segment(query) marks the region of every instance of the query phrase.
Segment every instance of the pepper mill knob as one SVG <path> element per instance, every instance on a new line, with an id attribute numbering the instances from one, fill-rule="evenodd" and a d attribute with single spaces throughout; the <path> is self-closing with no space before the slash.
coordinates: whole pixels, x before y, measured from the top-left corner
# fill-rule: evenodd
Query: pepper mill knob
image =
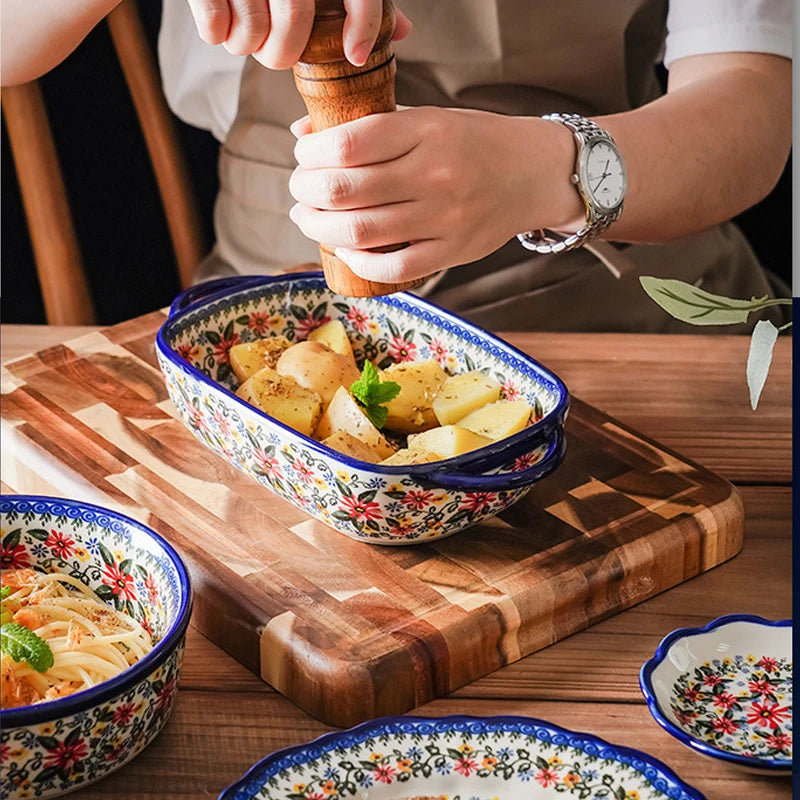
<path id="1" fill-rule="evenodd" d="M 316 14 L 308 44 L 294 68 L 295 83 L 305 103 L 313 130 L 318 131 L 374 113 L 396 110 L 394 86 L 396 64 L 391 45 L 395 24 L 395 11 L 391 0 L 384 0 L 381 25 L 374 48 L 364 65 L 358 67 L 351 64 L 344 55 L 342 32 L 346 14 L 342 0 L 316 0 Z M 320 255 L 327 285 L 341 295 L 366 297 L 383 295 L 420 285 L 423 280 L 392 284 L 366 280 L 356 275 L 326 245 L 320 244 Z M 380 252 L 389 252 L 403 248 L 404 243 L 375 249 Z"/>

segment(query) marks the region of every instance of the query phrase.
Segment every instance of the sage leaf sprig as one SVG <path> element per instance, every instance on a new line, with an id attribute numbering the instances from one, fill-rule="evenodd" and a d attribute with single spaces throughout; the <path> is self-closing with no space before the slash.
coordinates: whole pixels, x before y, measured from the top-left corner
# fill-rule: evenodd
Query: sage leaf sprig
<path id="1" fill-rule="evenodd" d="M 350 386 L 350 392 L 362 407 L 367 416 L 376 428 L 382 428 L 388 416 L 388 409 L 383 405 L 396 397 L 401 389 L 400 385 L 392 381 L 381 381 L 377 368 L 367 359 L 363 368 L 361 377 Z"/>
<path id="2" fill-rule="evenodd" d="M 710 293 L 680 280 L 659 278 L 652 276 L 640 276 L 640 282 L 645 291 L 659 306 L 676 319 L 694 325 L 724 325 L 746 323 L 750 314 L 778 305 L 792 305 L 792 298 L 752 298 L 748 300 L 730 298 Z M 747 361 L 746 374 L 750 397 L 751 409 L 756 410 L 772 361 L 774 346 L 779 333 L 791 326 L 790 322 L 778 329 L 771 321 L 759 320 L 753 329 Z"/>

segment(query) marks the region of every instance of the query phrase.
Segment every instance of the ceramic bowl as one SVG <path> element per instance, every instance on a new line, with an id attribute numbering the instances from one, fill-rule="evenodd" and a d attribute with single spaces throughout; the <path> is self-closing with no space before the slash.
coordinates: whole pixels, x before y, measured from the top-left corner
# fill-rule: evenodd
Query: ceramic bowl
<path id="1" fill-rule="evenodd" d="M 791 770 L 792 742 L 792 653 L 791 620 L 771 622 L 756 616 L 738 614 L 718 618 L 701 628 L 678 629 L 664 638 L 652 659 L 645 663 L 640 674 L 640 684 L 651 713 L 665 730 L 696 751 L 747 768 L 776 773 L 787 773 Z"/>
<path id="2" fill-rule="evenodd" d="M 680 800 L 702 800 L 703 795 L 683 782 L 666 765 L 637 750 L 613 745 L 586 733 L 574 733 L 540 720 L 518 717 L 481 718 L 454 716 L 441 718 L 397 717 L 367 722 L 353 729 L 327 734 L 310 743 L 277 752 L 257 763 L 241 780 L 224 790 L 218 800 L 325 800 L 329 798 L 371 800 L 420 797 L 445 798 L 452 800 L 542 800 L 561 797 L 643 800 L 658 797 Z"/>
<path id="3" fill-rule="evenodd" d="M 491 517 L 521 499 L 535 483 L 557 467 L 564 453 L 563 425 L 568 406 L 568 393 L 562 381 L 535 361 L 503 341 L 409 293 L 357 300 L 332 293 L 319 272 L 280 276 L 224 278 L 191 288 L 178 297 L 157 337 L 157 352 L 169 394 L 183 420 L 198 438 L 238 468 L 321 521 L 353 538 L 381 544 L 405 544 L 442 538 Z M 328 319 L 341 319 L 353 343 L 357 359 L 368 358 L 381 368 L 395 362 L 434 358 L 452 374 L 482 368 L 502 384 L 504 398 L 525 398 L 536 411 L 536 422 L 507 439 L 461 456 L 429 464 L 400 467 L 377 465 L 347 457 L 284 425 L 235 396 L 236 381 L 229 366 L 228 351 L 233 344 L 279 333 L 296 342 Z"/>
<path id="4" fill-rule="evenodd" d="M 140 753 L 162 728 L 171 711 L 183 658 L 185 634 L 191 610 L 191 593 L 187 571 L 177 553 L 161 537 L 135 521 L 114 512 L 84 503 L 43 496 L 0 496 L 1 562 L 3 568 L 30 568 L 46 571 L 62 571 L 82 580 L 118 610 L 125 610 L 151 631 L 157 643 L 148 655 L 115 677 L 89 689 L 58 700 L 0 711 L 2 734 L 0 774 L 5 800 L 55 797 L 106 776 Z"/>

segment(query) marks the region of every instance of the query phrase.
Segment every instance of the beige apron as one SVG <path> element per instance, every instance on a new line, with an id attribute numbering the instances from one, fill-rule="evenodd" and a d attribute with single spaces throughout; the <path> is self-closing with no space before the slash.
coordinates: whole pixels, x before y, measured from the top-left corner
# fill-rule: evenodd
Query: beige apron
<path id="1" fill-rule="evenodd" d="M 598 115 L 628 110 L 655 99 L 660 93 L 654 67 L 663 49 L 667 0 L 606 0 L 600 4 L 582 0 L 400 0 L 399 5 L 415 24 L 410 37 L 394 45 L 398 63 L 396 94 L 398 104 L 465 107 L 518 115 L 538 115 L 554 111 Z M 599 245 L 622 274 L 617 279 L 588 248 L 550 256 L 532 254 L 514 240 L 481 261 L 449 270 L 422 290 L 430 299 L 490 329 L 511 330 L 689 331 L 650 302 L 639 285 L 639 274 L 678 278 L 720 294 L 742 297 L 772 293 L 766 276 L 743 237 L 731 223 L 663 245 Z M 220 191 L 215 209 L 216 249 L 199 270 L 198 279 L 230 273 L 275 273 L 302 262 L 318 261 L 317 244 L 305 238 L 287 216 L 294 202 L 287 187 L 295 162 L 289 124 L 306 112 L 290 71 L 274 72 L 249 59 L 243 71 L 237 115 L 220 155 Z"/>

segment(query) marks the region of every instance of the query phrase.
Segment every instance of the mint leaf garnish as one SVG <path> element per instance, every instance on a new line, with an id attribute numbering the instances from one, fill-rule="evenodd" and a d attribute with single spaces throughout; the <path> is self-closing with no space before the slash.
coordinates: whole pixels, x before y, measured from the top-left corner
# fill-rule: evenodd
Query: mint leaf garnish
<path id="1" fill-rule="evenodd" d="M 9 656 L 16 662 L 27 661 L 31 668 L 39 672 L 45 672 L 54 665 L 54 657 L 52 651 L 48 644 L 34 632 L 25 626 L 13 622 L 4 624 L 0 628 L 0 652 Z"/>
<path id="2" fill-rule="evenodd" d="M 350 392 L 363 409 L 366 415 L 375 427 L 379 429 L 385 424 L 388 415 L 388 411 L 383 404 L 387 403 L 396 397 L 401 389 L 400 385 L 391 381 L 381 381 L 377 368 L 367 359 L 363 368 L 361 377 L 351 385 Z"/>

